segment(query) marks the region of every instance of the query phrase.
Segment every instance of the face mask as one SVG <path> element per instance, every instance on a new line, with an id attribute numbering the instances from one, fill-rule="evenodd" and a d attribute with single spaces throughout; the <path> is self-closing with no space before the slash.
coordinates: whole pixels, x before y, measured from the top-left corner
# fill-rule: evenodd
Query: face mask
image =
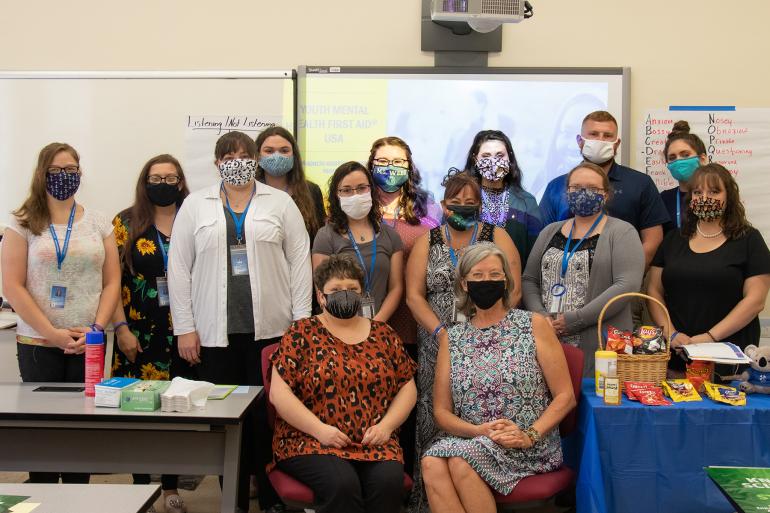
<path id="1" fill-rule="evenodd" d="M 49 194 L 61 202 L 73 196 L 79 188 L 81 180 L 81 175 L 77 173 L 70 174 L 70 173 L 61 172 L 57 174 L 46 174 L 46 188 Z"/>
<path id="2" fill-rule="evenodd" d="M 293 155 L 283 155 L 277 152 L 276 152 L 266 156 L 261 157 L 259 161 L 259 166 L 269 174 L 276 177 L 284 176 L 292 170 L 294 165 L 294 159 Z"/>
<path id="3" fill-rule="evenodd" d="M 506 157 L 484 157 L 476 161 L 476 168 L 480 175 L 490 181 L 498 181 L 504 178 L 508 174 L 510 167 L 510 160 Z"/>
<path id="4" fill-rule="evenodd" d="M 256 161 L 252 159 L 234 159 L 222 162 L 219 166 L 220 175 L 223 181 L 230 185 L 239 186 L 247 184 L 254 179 L 256 170 Z"/>
<path id="5" fill-rule="evenodd" d="M 391 165 L 386 166 L 374 166 L 372 171 L 373 175 L 373 179 L 376 185 L 385 192 L 390 193 L 398 191 L 409 179 L 407 168 Z"/>
<path id="6" fill-rule="evenodd" d="M 469 296 L 476 307 L 482 310 L 487 310 L 496 304 L 498 300 L 504 297 L 506 290 L 506 282 L 503 280 L 486 280 L 482 281 L 466 281 Z"/>
<path id="7" fill-rule="evenodd" d="M 568 192 L 567 199 L 570 210 L 574 215 L 582 217 L 590 216 L 599 213 L 603 208 L 605 196 L 600 193 L 595 193 L 585 189 L 574 192 Z"/>
<path id="8" fill-rule="evenodd" d="M 477 223 L 479 205 L 448 205 L 447 208 L 452 214 L 446 219 L 449 226 L 459 231 L 465 231 Z"/>
<path id="9" fill-rule="evenodd" d="M 158 184 L 147 184 L 146 187 L 147 193 L 150 200 L 154 205 L 164 207 L 173 204 L 177 201 L 180 192 L 177 185 L 171 185 L 164 183 Z"/>
<path id="10" fill-rule="evenodd" d="M 341 319 L 351 319 L 359 313 L 361 306 L 361 295 L 353 290 L 343 290 L 324 295 L 326 302 L 324 308 L 331 316 Z"/>
<path id="11" fill-rule="evenodd" d="M 614 158 L 615 154 L 614 144 L 618 141 L 606 141 L 587 139 L 583 139 L 584 143 L 582 150 L 583 157 L 587 160 L 598 165 L 602 165 L 608 162 Z"/>
<path id="12" fill-rule="evenodd" d="M 699 197 L 693 198 L 690 204 L 690 208 L 693 213 L 699 220 L 708 221 L 720 218 L 723 216 L 725 209 L 724 202 L 715 198 L 709 197 L 701 196 Z"/>
<path id="13" fill-rule="evenodd" d="M 692 156 L 694 157 L 685 158 L 672 161 L 666 164 L 673 178 L 679 181 L 687 181 L 701 164 L 699 156 Z"/>
<path id="14" fill-rule="evenodd" d="M 341 208 L 346 215 L 352 219 L 357 220 L 362 219 L 368 215 L 372 207 L 372 201 L 371 192 L 345 197 L 339 197 L 340 205 Z"/>

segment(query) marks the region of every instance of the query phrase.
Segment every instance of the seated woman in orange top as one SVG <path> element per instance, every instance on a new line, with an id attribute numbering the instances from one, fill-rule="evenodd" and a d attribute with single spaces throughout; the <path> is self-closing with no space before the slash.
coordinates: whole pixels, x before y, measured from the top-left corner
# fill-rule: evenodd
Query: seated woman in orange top
<path id="1" fill-rule="evenodd" d="M 319 303 L 323 310 L 320 315 L 295 321 L 284 336 L 278 349 L 271 358 L 273 365 L 270 399 L 278 414 L 273 441 L 273 450 L 277 467 L 310 487 L 314 492 L 317 513 L 340 512 L 398 513 L 401 507 L 403 486 L 403 454 L 398 442 L 397 428 L 404 422 L 416 401 L 416 389 L 413 377 L 416 365 L 406 353 L 395 331 L 387 325 L 361 316 L 361 295 L 364 279 L 362 269 L 349 254 L 331 255 L 315 269 L 314 279 Z"/>

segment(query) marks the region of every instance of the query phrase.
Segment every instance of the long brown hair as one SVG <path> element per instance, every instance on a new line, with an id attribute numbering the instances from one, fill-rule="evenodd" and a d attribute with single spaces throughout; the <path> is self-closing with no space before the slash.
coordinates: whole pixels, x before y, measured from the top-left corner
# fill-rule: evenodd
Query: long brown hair
<path id="1" fill-rule="evenodd" d="M 320 227 L 319 221 L 316 216 L 316 209 L 305 174 L 299 148 L 293 135 L 287 130 L 280 126 L 274 126 L 262 131 L 255 140 L 257 155 L 261 153 L 261 148 L 268 137 L 275 136 L 282 137 L 290 143 L 293 155 L 293 168 L 287 175 L 291 196 L 298 208 L 304 220 L 307 231 L 311 234 L 311 240 Z M 265 172 L 262 168 L 257 167 L 257 180 L 264 181 Z"/>
<path id="2" fill-rule="evenodd" d="M 392 146 L 400 148 L 405 152 L 408 163 L 408 180 L 402 187 L 399 202 L 399 208 L 401 213 L 408 224 L 415 225 L 420 224 L 421 218 L 427 217 L 427 207 L 428 193 L 420 187 L 421 181 L 421 176 L 414 163 L 411 150 L 407 143 L 399 137 L 390 136 L 377 139 L 372 145 L 367 163 L 367 167 L 371 174 L 375 155 L 378 149 L 384 146 Z"/>
<path id="3" fill-rule="evenodd" d="M 349 226 L 348 217 L 341 208 L 338 193 L 339 184 L 346 176 L 356 171 L 360 171 L 366 176 L 370 189 L 372 200 L 372 207 L 367 217 L 376 232 L 380 232 L 380 225 L 382 218 L 382 213 L 377 194 L 374 193 L 374 185 L 372 176 L 368 169 L 358 162 L 350 161 L 340 165 L 335 171 L 329 181 L 328 188 L 329 214 L 328 223 L 336 232 L 345 235 Z"/>
<path id="4" fill-rule="evenodd" d="M 70 154 L 79 165 L 80 159 L 79 154 L 70 144 L 53 142 L 47 145 L 40 151 L 36 167 L 32 179 L 29 195 L 20 207 L 12 213 L 17 219 L 20 225 L 38 237 L 50 222 L 50 214 L 47 202 L 47 196 L 46 181 L 47 171 L 57 154 L 64 151 Z"/>
<path id="5" fill-rule="evenodd" d="M 135 189 L 135 200 L 132 206 L 121 212 L 119 216 L 127 221 L 128 227 L 128 235 L 126 244 L 122 253 L 122 262 L 133 275 L 132 249 L 138 238 L 154 225 L 154 206 L 150 200 L 147 191 L 147 182 L 151 168 L 157 164 L 173 164 L 180 179 L 181 190 L 176 203 L 177 210 L 189 193 L 182 166 L 176 158 L 168 154 L 162 154 L 152 158 L 145 163 L 138 177 Z"/>
<path id="6" fill-rule="evenodd" d="M 698 186 L 714 187 L 718 185 L 724 188 L 726 192 L 725 211 L 722 217 L 722 227 L 725 237 L 729 240 L 740 238 L 746 234 L 751 227 L 746 217 L 745 209 L 740 197 L 738 184 L 728 170 L 722 165 L 715 163 L 710 163 L 696 169 L 689 181 L 689 189 L 686 197 L 687 211 L 681 231 L 682 235 L 688 238 L 692 237 L 696 230 L 698 219 L 689 207 L 692 199 L 692 191 Z"/>

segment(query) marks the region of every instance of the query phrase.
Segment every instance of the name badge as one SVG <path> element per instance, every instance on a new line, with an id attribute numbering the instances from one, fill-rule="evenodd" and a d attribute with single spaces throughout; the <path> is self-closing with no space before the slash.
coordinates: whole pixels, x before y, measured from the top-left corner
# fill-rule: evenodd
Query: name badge
<path id="1" fill-rule="evenodd" d="M 240 276 L 249 274 L 248 269 L 247 251 L 245 245 L 232 245 L 230 248 L 230 255 L 232 271 L 232 276 Z"/>
<path id="2" fill-rule="evenodd" d="M 561 313 L 563 308 L 562 306 L 562 302 L 566 294 L 566 287 L 560 283 L 555 283 L 551 289 L 552 299 L 549 313 L 553 315 L 556 314 Z"/>
<path id="3" fill-rule="evenodd" d="M 456 323 L 460 323 L 467 322 L 467 318 L 464 313 L 459 310 L 458 310 L 456 302 L 453 302 L 452 318 L 452 322 Z"/>
<path id="4" fill-rule="evenodd" d="M 158 296 L 157 295 L 159 306 L 163 307 L 165 306 L 169 306 L 170 302 L 169 299 L 169 295 L 168 282 L 166 277 L 158 277 L 156 280 L 156 285 Z"/>
<path id="5" fill-rule="evenodd" d="M 362 299 L 361 306 L 361 315 L 366 318 L 372 319 L 375 315 L 375 303 L 373 298 L 369 294 L 365 294 Z"/>
<path id="6" fill-rule="evenodd" d="M 66 286 L 53 284 L 51 288 L 50 297 L 50 308 L 55 309 L 64 309 L 66 301 L 67 290 Z"/>

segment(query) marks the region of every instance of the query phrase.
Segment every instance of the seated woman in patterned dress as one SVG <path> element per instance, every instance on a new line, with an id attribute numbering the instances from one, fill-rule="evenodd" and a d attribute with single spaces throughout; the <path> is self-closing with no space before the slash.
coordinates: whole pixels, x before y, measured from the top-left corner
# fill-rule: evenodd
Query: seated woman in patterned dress
<path id="1" fill-rule="evenodd" d="M 315 512 L 338 512 L 399 513 L 403 490 L 403 453 L 398 441 L 397 429 L 406 419 L 416 402 L 416 388 L 413 377 L 416 365 L 408 355 L 395 331 L 386 324 L 361 316 L 361 297 L 364 281 L 363 271 L 351 254 L 330 255 L 315 269 L 314 278 L 319 303 L 323 310 L 319 315 L 295 321 L 284 336 L 278 349 L 271 358 L 273 365 L 270 398 L 278 413 L 273 441 L 273 451 L 277 467 L 310 487 L 315 495 Z"/>
<path id="2" fill-rule="evenodd" d="M 446 434 L 427 451 L 421 465 L 431 511 L 445 513 L 492 513 L 497 510 L 492 490 L 507 495 L 524 476 L 556 470 L 563 462 L 557 425 L 576 404 L 563 351 L 548 321 L 540 315 L 511 308 L 507 290 L 513 282 L 504 253 L 493 245 L 477 245 L 468 249 L 459 263 L 455 285 L 459 306 L 471 320 L 453 326 L 440 334 L 434 389 L 434 413 L 437 424 Z"/>

